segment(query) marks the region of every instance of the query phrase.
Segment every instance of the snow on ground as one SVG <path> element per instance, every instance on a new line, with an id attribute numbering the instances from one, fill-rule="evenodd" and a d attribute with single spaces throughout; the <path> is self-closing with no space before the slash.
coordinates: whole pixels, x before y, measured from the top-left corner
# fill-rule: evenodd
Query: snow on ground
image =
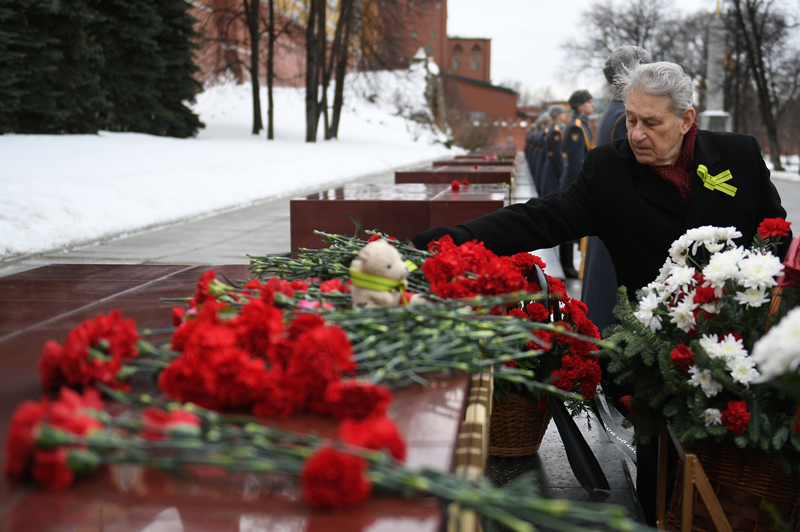
<path id="1" fill-rule="evenodd" d="M 0 259 L 109 238 L 301 191 L 460 153 L 442 145 L 443 137 L 407 117 L 424 113 L 425 74 L 421 65 L 402 75 L 389 72 L 353 75 L 349 80 L 338 140 L 332 141 L 305 142 L 305 91 L 301 89 L 275 89 L 275 140 L 267 142 L 265 132 L 252 136 L 252 100 L 250 84 L 221 83 L 200 94 L 194 108 L 206 126 L 195 139 L 173 139 L 140 134 L 102 132 L 98 135 L 0 135 Z M 261 89 L 262 111 L 266 115 L 266 89 Z"/>

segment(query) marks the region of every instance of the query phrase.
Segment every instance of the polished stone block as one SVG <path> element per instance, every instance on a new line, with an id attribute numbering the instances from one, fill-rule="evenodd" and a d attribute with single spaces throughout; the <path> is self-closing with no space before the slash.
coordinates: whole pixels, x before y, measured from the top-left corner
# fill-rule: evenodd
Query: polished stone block
<path id="1" fill-rule="evenodd" d="M 466 180 L 471 184 L 479 184 L 502 183 L 512 185 L 513 181 L 512 166 L 480 165 L 450 165 L 446 166 L 407 169 L 395 171 L 395 184 L 414 183 L 424 183 L 450 185 L 455 180 L 461 182 Z"/>
<path id="2" fill-rule="evenodd" d="M 495 195 L 477 192 L 451 195 L 449 181 L 447 185 L 439 185 L 422 183 L 412 184 L 378 185 L 352 184 L 294 199 L 290 204 L 292 224 L 291 231 L 292 251 L 302 248 L 319 248 L 323 246 L 322 237 L 314 234 L 314 230 L 349 235 L 356 234 L 356 227 L 349 218 L 348 213 L 358 220 L 362 228 L 379 230 L 401 240 L 409 240 L 420 231 L 439 225 L 433 221 L 443 219 L 465 221 L 479 215 L 488 213 L 508 203 L 508 190 L 494 191 Z"/>
<path id="3" fill-rule="evenodd" d="M 514 160 L 509 160 L 478 157 L 472 157 L 470 158 L 437 160 L 432 163 L 434 167 L 443 166 L 513 166 Z"/>

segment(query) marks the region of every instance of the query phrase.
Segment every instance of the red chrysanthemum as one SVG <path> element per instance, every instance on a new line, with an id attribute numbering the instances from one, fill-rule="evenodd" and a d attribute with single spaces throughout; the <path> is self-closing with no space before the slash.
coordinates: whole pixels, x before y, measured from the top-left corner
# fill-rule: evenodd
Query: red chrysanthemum
<path id="1" fill-rule="evenodd" d="M 306 461 L 300 475 L 303 497 L 311 504 L 317 507 L 328 509 L 342 509 L 356 506 L 369 498 L 371 491 L 371 485 L 366 475 L 366 461 L 361 458 L 338 451 L 330 447 L 326 447 L 319 450 Z"/>
<path id="2" fill-rule="evenodd" d="M 388 451 L 391 456 L 400 461 L 404 462 L 406 458 L 406 446 L 395 423 L 385 416 L 375 416 L 360 420 L 347 419 L 341 422 L 339 429 L 339 438 L 347 444 L 378 451 Z"/>
<path id="3" fill-rule="evenodd" d="M 788 236 L 790 232 L 790 227 L 791 223 L 782 218 L 770 218 L 768 219 L 764 219 L 758 227 L 758 233 L 761 238 L 767 238 L 779 236 Z"/>
<path id="4" fill-rule="evenodd" d="M 728 408 L 721 413 L 722 424 L 732 432 L 737 435 L 740 435 L 744 433 L 749 422 L 751 415 L 747 410 L 747 405 L 745 401 L 728 401 Z"/>
<path id="5" fill-rule="evenodd" d="M 67 462 L 67 450 L 64 448 L 56 448 L 58 449 L 44 451 L 40 450 L 33 451 L 34 461 L 31 471 L 33 477 L 46 488 L 54 490 L 62 490 L 71 486 L 74 481 L 74 474 L 70 469 Z"/>
<path id="6" fill-rule="evenodd" d="M 385 387 L 366 382 L 361 382 L 354 380 L 330 382 L 326 388 L 324 398 L 332 416 L 338 419 L 354 419 L 358 420 L 373 416 L 384 416 L 387 408 L 392 400 L 392 393 Z"/>
<path id="7" fill-rule="evenodd" d="M 681 371 L 686 372 L 694 365 L 695 359 L 694 355 L 686 345 L 680 343 L 671 353 L 671 360 Z"/>

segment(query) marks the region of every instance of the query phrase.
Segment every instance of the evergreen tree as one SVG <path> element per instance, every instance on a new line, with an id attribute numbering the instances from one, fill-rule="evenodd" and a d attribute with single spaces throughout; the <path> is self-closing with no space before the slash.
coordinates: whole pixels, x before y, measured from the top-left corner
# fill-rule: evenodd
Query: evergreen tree
<path id="1" fill-rule="evenodd" d="M 22 133 L 91 133 L 97 131 L 100 117 L 107 105 L 96 72 L 102 59 L 101 47 L 89 37 L 88 28 L 95 16 L 84 0 L 11 0 L 5 2 L 2 16 L 3 64 L 4 78 L 7 66 L 9 75 L 0 88 L 3 96 L 9 96 L 0 111 L 9 117 L 7 129 Z"/>
<path id="2" fill-rule="evenodd" d="M 103 48 L 104 63 L 100 73 L 102 85 L 111 104 L 111 108 L 104 121 L 103 128 L 112 131 L 132 131 L 154 134 L 158 132 L 156 117 L 165 113 L 160 101 L 159 82 L 166 69 L 166 62 L 157 40 L 162 24 L 157 5 L 157 0 L 96 0 L 95 7 L 100 16 L 93 26 L 94 36 Z"/>
<path id="3" fill-rule="evenodd" d="M 156 5 L 162 19 L 161 30 L 157 36 L 160 52 L 165 61 L 165 68 L 158 82 L 159 97 L 164 113 L 156 117 L 157 127 L 157 134 L 178 137 L 194 136 L 204 125 L 199 118 L 187 105 L 194 102 L 196 96 L 202 89 L 202 85 L 191 76 L 200 69 L 194 63 L 193 50 L 198 47 L 192 42 L 199 36 L 193 27 L 197 20 L 189 14 L 190 5 L 185 0 L 159 0 Z"/>

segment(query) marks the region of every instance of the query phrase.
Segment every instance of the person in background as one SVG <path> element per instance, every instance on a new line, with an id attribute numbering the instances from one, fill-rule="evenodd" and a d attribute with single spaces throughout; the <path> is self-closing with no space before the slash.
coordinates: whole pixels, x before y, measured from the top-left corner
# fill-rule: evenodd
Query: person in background
<path id="1" fill-rule="evenodd" d="M 525 136 L 525 147 L 524 152 L 531 176 L 533 176 L 535 165 L 535 155 L 536 151 L 535 146 L 535 140 L 539 127 L 539 121 L 537 120 L 536 122 L 532 123 Z"/>
<path id="2" fill-rule="evenodd" d="M 569 97 L 569 104 L 573 111 L 573 115 L 564 129 L 564 151 L 566 155 L 566 164 L 560 179 L 560 191 L 566 191 L 574 183 L 581 168 L 588 152 L 594 147 L 594 143 L 588 117 L 594 112 L 594 102 L 590 93 L 586 90 L 577 90 Z M 559 250 L 559 259 L 566 278 L 578 278 L 578 271 L 574 268 L 573 258 L 576 241 L 569 241 L 561 244 Z"/>
<path id="3" fill-rule="evenodd" d="M 616 322 L 613 311 L 617 301 L 617 282 L 613 264 L 603 242 L 597 236 L 589 236 L 587 244 L 581 299 L 588 307 L 586 316 L 602 331 Z M 598 146 L 610 141 L 627 137 L 625 106 L 622 100 L 623 85 L 622 80 L 625 74 L 637 65 L 650 62 L 649 53 L 642 48 L 634 46 L 623 46 L 613 51 L 606 60 L 603 70 L 604 75 L 612 91 L 611 100 L 599 119 L 596 132 Z"/>
<path id="4" fill-rule="evenodd" d="M 537 191 L 539 195 L 543 197 L 551 193 L 558 192 L 560 187 L 560 178 L 563 172 L 565 156 L 562 144 L 562 132 L 568 117 L 566 109 L 561 105 L 553 105 L 548 110 L 548 114 L 553 120 L 552 124 L 546 129 L 545 138 L 546 151 L 544 155 L 546 159 L 542 170 L 541 189 Z"/>
<path id="5" fill-rule="evenodd" d="M 536 157 L 536 172 L 533 176 L 533 183 L 536 187 L 536 193 L 541 196 L 542 184 L 544 173 L 544 164 L 547 159 L 547 130 L 553 122 L 553 118 L 551 117 L 549 112 L 546 111 L 541 114 L 542 128 L 539 132 L 538 141 L 537 139 L 536 145 L 539 149 L 539 153 Z"/>

